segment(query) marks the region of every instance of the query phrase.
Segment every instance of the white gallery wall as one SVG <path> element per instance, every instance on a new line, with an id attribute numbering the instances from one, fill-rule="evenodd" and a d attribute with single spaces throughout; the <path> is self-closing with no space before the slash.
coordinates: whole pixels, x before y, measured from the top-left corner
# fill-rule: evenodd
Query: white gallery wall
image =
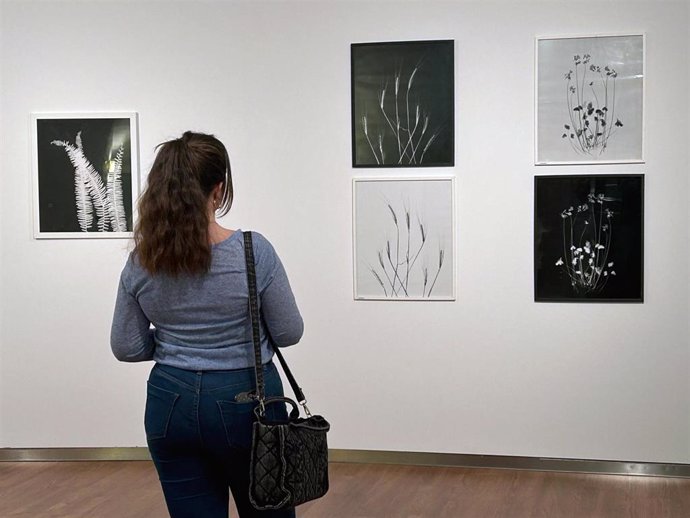
<path id="1" fill-rule="evenodd" d="M 3 17 L 3 8 L 0 2 L 0 380 L 2 379 L 2 323 L 3 319 L 2 308 L 3 295 L 4 291 L 3 286 L 3 263 L 2 240 L 3 234 L 3 227 L 2 223 L 3 215 L 3 196 L 1 195 L 3 186 L 3 172 L 5 165 L 1 157 L 5 152 L 4 129 L 4 124 L 1 122 L 4 121 L 4 95 L 5 87 L 3 70 L 4 66 L 2 59 L 2 46 L 4 43 L 2 36 L 4 30 Z M 2 382 L 0 381 L 0 448 L 4 443 L 2 433 L 3 426 L 2 397 Z"/>
<path id="2" fill-rule="evenodd" d="M 109 333 L 116 287 L 130 244 L 122 240 L 33 240 L 31 214 L 30 112 L 57 111 L 137 111 L 139 116 L 141 180 L 152 163 L 155 145 L 188 129 L 215 133 L 230 148 L 237 200 L 224 222 L 228 227 L 259 230 L 273 242 L 285 264 L 306 323 L 304 339 L 287 354 L 313 408 L 331 420 L 330 447 L 341 448 L 671 462 L 690 462 L 689 191 L 689 2 L 279 1 L 91 1 L 1 1 L 0 265 L 0 448 L 144 446 L 143 417 L 146 377 L 151 364 L 118 364 L 109 351 Z M 534 36 L 639 32 L 647 33 L 645 164 L 534 167 Z M 553 304 L 533 302 L 533 187 L 535 174 L 620 173 L 645 173 L 645 304 Z M 456 167 L 407 171 L 352 169 L 350 122 L 350 43 L 363 42 L 454 39 L 456 59 Z M 441 175 L 456 176 L 456 302 L 353 301 L 352 270 L 352 176 Z"/>

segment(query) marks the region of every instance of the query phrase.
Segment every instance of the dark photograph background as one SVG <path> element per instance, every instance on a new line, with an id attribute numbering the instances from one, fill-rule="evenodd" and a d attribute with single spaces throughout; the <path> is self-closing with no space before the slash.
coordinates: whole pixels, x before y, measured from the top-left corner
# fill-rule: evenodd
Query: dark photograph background
<path id="1" fill-rule="evenodd" d="M 535 176 L 535 301 L 588 302 L 643 302 L 643 223 L 644 175 L 569 175 L 565 176 Z M 585 250 L 585 259 L 569 271 L 568 266 L 573 257 L 570 247 L 583 248 L 590 241 L 589 251 Z M 601 249 L 597 249 L 593 229 L 608 224 L 609 228 L 598 232 Z M 596 267 L 601 267 L 601 272 L 587 282 L 587 275 Z M 601 203 L 588 199 L 590 194 L 604 196 Z M 610 233 L 610 244 L 606 246 L 606 232 Z M 570 222 L 575 221 L 571 239 Z M 611 211 L 611 219 L 606 217 L 606 209 Z M 569 211 L 573 218 L 561 216 Z M 591 256 L 595 264 L 587 264 Z M 577 212 L 586 204 L 588 209 Z M 592 206 L 596 212 L 593 220 Z M 574 269 L 582 273 L 576 275 Z"/>
<path id="2" fill-rule="evenodd" d="M 450 40 L 433 41 L 351 44 L 353 167 L 405 167 L 454 166 L 454 42 Z M 407 116 L 415 145 L 414 160 L 409 147 L 405 153 L 399 152 L 397 132 L 402 138 L 401 148 L 409 139 Z M 399 78 L 397 110 L 396 116 L 395 80 L 397 74 Z M 384 97 L 384 110 L 380 110 L 382 88 L 386 89 Z M 367 128 L 365 133 L 363 122 L 365 114 L 367 118 Z M 428 121 L 422 134 L 427 116 Z M 417 119 L 417 105 L 420 109 Z M 401 127 L 398 131 L 398 119 Z M 379 144 L 379 134 L 382 138 Z"/>
<path id="3" fill-rule="evenodd" d="M 107 180 L 107 163 L 109 159 L 114 159 L 121 144 L 125 144 L 122 167 L 122 185 L 124 206 L 126 211 L 127 231 L 132 231 L 132 185 L 130 123 L 130 119 L 37 119 L 39 226 L 41 232 L 81 232 L 77 219 L 75 196 L 74 168 L 64 148 L 51 144 L 55 140 L 64 140 L 74 145 L 77 134 L 80 130 L 84 152 L 86 157 L 100 174 L 105 186 Z M 95 210 L 93 222 L 89 232 L 97 232 Z"/>

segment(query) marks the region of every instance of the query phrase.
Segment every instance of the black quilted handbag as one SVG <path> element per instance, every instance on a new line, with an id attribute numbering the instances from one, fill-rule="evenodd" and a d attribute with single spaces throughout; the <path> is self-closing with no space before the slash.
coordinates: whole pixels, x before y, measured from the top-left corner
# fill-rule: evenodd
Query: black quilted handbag
<path id="1" fill-rule="evenodd" d="M 328 475 L 328 451 L 326 435 L 330 428 L 329 424 L 322 416 L 312 415 L 306 405 L 307 401 L 278 348 L 274 346 L 274 351 L 279 360 L 299 403 L 304 408 L 306 417 L 301 419 L 298 405 L 290 398 L 265 397 L 265 393 L 260 344 L 259 311 L 251 232 L 244 232 L 244 237 L 255 362 L 256 390 L 255 395 L 258 405 L 254 410 L 257 419 L 253 426 L 250 474 L 249 497 L 252 504 L 257 510 L 270 510 L 290 508 L 325 495 L 329 488 Z M 266 418 L 266 405 L 286 403 L 292 406 L 287 422 L 272 422 Z"/>

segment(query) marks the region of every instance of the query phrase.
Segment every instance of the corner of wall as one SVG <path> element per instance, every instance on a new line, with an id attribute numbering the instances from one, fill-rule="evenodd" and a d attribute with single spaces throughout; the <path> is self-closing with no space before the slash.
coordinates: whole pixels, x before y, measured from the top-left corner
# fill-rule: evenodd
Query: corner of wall
<path id="1" fill-rule="evenodd" d="M 5 89 L 3 73 L 4 61 L 4 55 L 3 50 L 5 47 L 3 40 L 4 30 L 3 3 L 0 1 L 0 448 L 5 447 L 4 438 L 4 428 L 3 411 L 4 407 L 3 400 L 2 374 L 3 366 L 3 346 L 4 342 L 3 333 L 4 308 L 3 301 L 3 260 L 4 252 L 2 234 L 3 236 L 3 216 L 2 212 L 3 200 L 1 195 L 4 191 L 3 186 L 4 154 L 4 134 L 3 121 L 5 120 L 3 115 L 4 101 L 3 93 Z"/>
<path id="2" fill-rule="evenodd" d="M 685 4 L 687 21 L 686 25 L 687 49 L 686 55 L 688 60 L 686 71 L 687 76 L 686 80 L 686 84 L 690 84 L 690 4 Z M 686 160 L 686 170 L 690 170 L 690 132 L 688 132 L 688 140 L 686 148 L 685 146 Z M 686 335 L 688 338 L 688 342 L 687 346 L 690 350 L 690 302 L 688 306 L 688 330 Z M 687 120 L 690 120 L 690 89 L 688 89 L 687 94 L 688 98 L 687 103 L 688 114 L 687 115 Z M 688 435 L 686 449 L 687 447 L 686 458 L 690 460 L 690 437 Z M 688 397 L 690 398 L 690 375 L 687 382 Z M 688 228 L 688 239 L 690 244 L 690 225 Z M 690 283 L 688 283 L 689 300 L 690 301 Z M 690 426 L 690 413 L 687 418 Z M 690 209 L 688 215 L 690 218 Z"/>

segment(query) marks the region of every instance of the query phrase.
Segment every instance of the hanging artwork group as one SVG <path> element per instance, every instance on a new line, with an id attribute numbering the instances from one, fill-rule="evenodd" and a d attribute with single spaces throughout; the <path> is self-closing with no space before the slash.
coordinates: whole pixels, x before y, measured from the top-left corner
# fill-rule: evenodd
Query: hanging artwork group
<path id="1" fill-rule="evenodd" d="M 534 192 L 534 299 L 541 302 L 643 302 L 644 212 L 644 175 L 640 174 L 565 174 L 560 176 L 536 176 Z M 643 163 L 645 50 L 644 34 L 626 34 L 577 37 L 537 38 L 535 164 L 540 165 L 557 165 L 631 163 Z"/>
<path id="2" fill-rule="evenodd" d="M 645 35 L 641 34 L 536 38 L 535 123 L 535 165 L 576 165 L 644 162 L 644 132 Z M 534 301 L 545 302 L 643 302 L 644 174 L 568 174 L 535 176 L 534 195 Z M 424 41 L 361 43 L 351 45 L 351 100 L 352 166 L 358 169 L 452 167 L 455 162 L 454 40 Z M 138 186 L 137 118 L 135 113 L 32 114 L 34 217 L 35 238 L 131 237 Z M 358 300 L 455 300 L 455 177 L 439 176 L 355 178 L 353 183 L 354 297 Z"/>
<path id="3" fill-rule="evenodd" d="M 536 176 L 534 192 L 534 299 L 541 302 L 643 302 L 644 212 L 644 174 L 565 174 Z M 643 162 L 645 53 L 644 34 L 626 34 L 565 37 L 536 37 L 535 122 L 535 165 L 577 165 Z M 351 49 L 352 166 L 358 168 L 444 167 L 454 165 L 454 41 L 448 40 L 352 44 Z M 353 185 L 354 239 L 354 299 L 415 300 L 455 300 L 454 245 L 454 180 L 449 177 L 356 178 Z"/>
<path id="4" fill-rule="evenodd" d="M 450 40 L 355 44 L 351 45 L 352 131 L 352 165 L 356 168 L 412 168 L 454 166 L 454 42 Z M 354 295 L 356 300 L 455 300 L 454 179 L 450 176 L 437 177 L 420 177 L 356 178 L 353 183 Z"/>

